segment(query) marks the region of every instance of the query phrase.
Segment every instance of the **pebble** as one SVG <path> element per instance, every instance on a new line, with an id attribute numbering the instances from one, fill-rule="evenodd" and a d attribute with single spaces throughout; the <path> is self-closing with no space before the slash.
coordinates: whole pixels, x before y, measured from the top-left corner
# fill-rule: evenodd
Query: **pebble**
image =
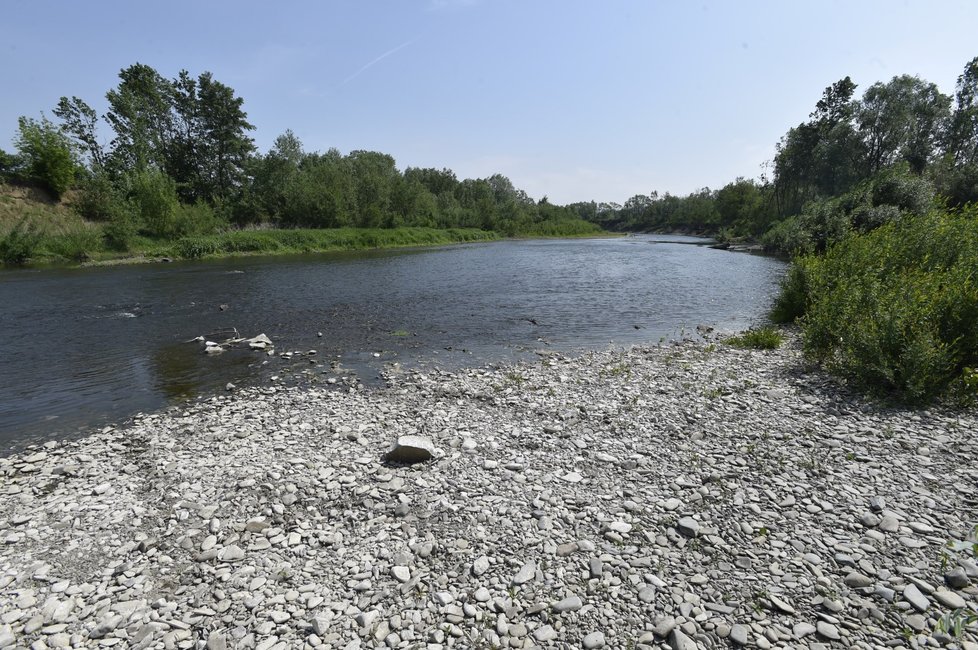
<path id="1" fill-rule="evenodd" d="M 175 650 L 454 647 L 717 648 L 722 646 L 875 648 L 905 642 L 919 650 L 941 644 L 976 650 L 974 629 L 955 639 L 934 631 L 940 616 L 974 606 L 978 568 L 970 558 L 970 511 L 961 506 L 978 480 L 975 412 L 890 408 L 859 400 L 801 360 L 797 338 L 791 332 L 785 348 L 762 352 L 690 343 L 592 353 L 574 359 L 551 353 L 535 363 L 501 368 L 403 370 L 387 378 L 390 388 L 368 389 L 340 381 L 329 387 L 241 386 L 68 440 L 33 445 L 0 458 L 0 648 L 103 647 Z M 431 456 L 416 465 L 383 458 L 393 439 L 425 437 Z"/>

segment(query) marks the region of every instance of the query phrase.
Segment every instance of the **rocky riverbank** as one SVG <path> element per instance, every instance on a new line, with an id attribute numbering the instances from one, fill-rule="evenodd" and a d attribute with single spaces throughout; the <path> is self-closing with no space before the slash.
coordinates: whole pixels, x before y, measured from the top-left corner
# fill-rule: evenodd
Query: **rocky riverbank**
<path id="1" fill-rule="evenodd" d="M 978 418 L 975 413 L 894 410 L 858 400 L 802 362 L 793 341 L 774 353 L 736 350 L 720 344 L 691 343 L 565 358 L 552 355 L 531 366 L 397 376 L 385 391 L 258 388 L 145 417 L 74 442 L 48 443 L 0 461 L 0 647 L 261 648 L 459 647 L 647 648 L 948 646 L 975 650 L 978 636 L 966 617 L 978 607 L 978 569 L 970 546 L 978 518 Z M 384 464 L 383 454 L 398 435 L 426 435 L 436 444 L 435 460 L 410 466 Z"/>

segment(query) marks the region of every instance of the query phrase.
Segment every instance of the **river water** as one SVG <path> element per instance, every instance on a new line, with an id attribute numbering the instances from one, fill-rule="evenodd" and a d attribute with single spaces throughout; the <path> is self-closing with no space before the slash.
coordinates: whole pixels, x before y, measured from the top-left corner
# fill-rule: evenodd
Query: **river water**
<path id="1" fill-rule="evenodd" d="M 354 375 L 367 384 L 378 384 L 380 373 L 392 365 L 454 368 L 533 357 L 537 350 L 568 352 L 681 337 L 703 323 L 722 329 L 742 328 L 761 320 L 784 271 L 784 263 L 773 258 L 714 250 L 683 237 L 635 236 L 611 239 L 510 241 L 429 249 L 235 259 L 135 266 L 0 272 L 0 450 L 75 434 L 146 411 L 225 390 L 226 385 L 312 383 Z M 241 346 L 218 355 L 204 355 L 198 335 L 220 342 L 236 333 L 247 338 L 264 332 L 275 343 L 275 356 Z"/>

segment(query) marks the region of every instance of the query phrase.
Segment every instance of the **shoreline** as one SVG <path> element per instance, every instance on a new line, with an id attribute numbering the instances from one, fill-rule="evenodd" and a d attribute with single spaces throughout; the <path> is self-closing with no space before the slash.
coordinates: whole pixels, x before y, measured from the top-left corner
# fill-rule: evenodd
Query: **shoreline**
<path id="1" fill-rule="evenodd" d="M 707 648 L 748 645 L 764 648 L 956 644 L 970 650 L 978 640 L 974 627 L 952 640 L 936 628 L 941 616 L 978 604 L 978 569 L 968 552 L 947 549 L 947 542 L 975 539 L 978 412 L 892 409 L 859 399 L 802 360 L 795 336 L 780 351 L 730 349 L 721 342 L 691 342 L 548 358 L 494 369 L 412 372 L 392 377 L 384 390 L 254 387 L 146 415 L 80 439 L 45 443 L 0 460 L 0 648 L 29 646 L 213 648 L 508 647 Z M 383 462 L 382 455 L 398 435 L 427 435 L 436 447 L 435 460 L 410 467 Z"/>

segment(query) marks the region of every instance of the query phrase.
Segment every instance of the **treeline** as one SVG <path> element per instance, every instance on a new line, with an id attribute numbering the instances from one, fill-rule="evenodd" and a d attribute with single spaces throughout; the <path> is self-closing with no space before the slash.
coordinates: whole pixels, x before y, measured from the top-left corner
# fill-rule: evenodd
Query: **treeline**
<path id="1" fill-rule="evenodd" d="M 623 205 L 587 203 L 573 206 L 579 215 L 612 230 L 670 230 L 735 237 L 761 237 L 768 249 L 786 252 L 819 251 L 852 231 L 865 232 L 907 214 L 921 214 L 937 203 L 954 208 L 978 200 L 978 56 L 966 65 L 952 96 L 943 94 L 935 84 L 905 74 L 871 86 L 857 99 L 856 85 L 848 76 L 826 88 L 808 120 L 787 131 L 778 144 L 773 163 L 773 179 L 750 180 L 738 179 L 718 190 L 703 189 L 683 197 L 654 193 L 634 196 Z"/>
<path id="2" fill-rule="evenodd" d="M 408 168 L 401 172 L 389 154 L 357 150 L 345 156 L 338 151 L 308 152 L 290 130 L 278 137 L 269 152 L 257 152 L 240 96 L 206 72 L 195 77 L 186 71 L 169 80 L 150 66 L 138 63 L 120 71 L 118 86 L 107 92 L 108 111 L 102 117 L 80 97 L 62 97 L 49 118 L 20 117 L 12 154 L 0 150 L 0 180 L 43 188 L 56 201 L 65 201 L 85 219 L 100 224 L 105 245 L 123 252 L 143 238 L 174 240 L 257 226 L 281 228 L 475 228 L 507 235 L 573 235 L 599 231 L 596 226 L 579 218 L 576 211 L 529 197 L 504 176 L 459 180 L 450 169 Z M 107 145 L 102 134 L 108 128 Z"/>

